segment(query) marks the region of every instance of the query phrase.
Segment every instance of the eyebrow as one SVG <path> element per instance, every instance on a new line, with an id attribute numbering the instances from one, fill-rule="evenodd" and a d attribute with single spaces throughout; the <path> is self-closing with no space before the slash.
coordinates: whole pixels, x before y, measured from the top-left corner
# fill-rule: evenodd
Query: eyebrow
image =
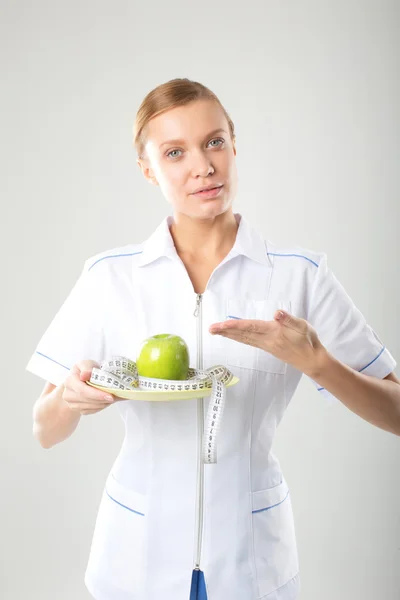
<path id="1" fill-rule="evenodd" d="M 170 144 L 177 144 L 184 143 L 184 139 L 174 139 L 163 142 L 159 147 L 160 148 L 165 145 Z M 219 128 L 215 130 L 214 130 L 205 136 L 205 139 L 214 135 L 219 132 L 223 132 L 227 134 L 229 134 L 223 128 Z"/>

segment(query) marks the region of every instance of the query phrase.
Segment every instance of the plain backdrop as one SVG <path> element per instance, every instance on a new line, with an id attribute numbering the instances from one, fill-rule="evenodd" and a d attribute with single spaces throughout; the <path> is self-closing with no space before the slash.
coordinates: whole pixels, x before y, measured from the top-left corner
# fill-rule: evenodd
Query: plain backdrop
<path id="1" fill-rule="evenodd" d="M 187 2 L 15 1 L 1 1 L 1 143 L 2 357 L 0 543 L 0 597 L 6 600 L 90 600 L 83 578 L 103 483 L 122 443 L 123 427 L 115 406 L 83 419 L 71 438 L 47 451 L 32 437 L 32 408 L 45 382 L 24 370 L 38 341 L 76 281 L 86 258 L 108 248 L 145 240 L 171 209 L 159 190 L 146 182 L 136 164 L 131 135 L 136 111 L 144 96 L 158 84 L 179 76 L 201 81 L 218 95 L 236 125 L 240 190 L 233 206 L 272 241 L 327 252 L 330 267 L 396 359 L 400 357 L 399 285 L 400 5 L 396 0 L 334 1 Z M 329 404 L 304 376 L 282 423 L 273 446 L 291 488 L 302 574 L 302 600 L 398 600 L 400 596 L 400 438 L 368 424 L 340 403 Z"/>

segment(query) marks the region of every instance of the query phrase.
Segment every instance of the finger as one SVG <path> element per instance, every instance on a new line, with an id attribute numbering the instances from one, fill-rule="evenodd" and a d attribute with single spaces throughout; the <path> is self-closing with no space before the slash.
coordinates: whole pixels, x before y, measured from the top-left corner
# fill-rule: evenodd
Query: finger
<path id="1" fill-rule="evenodd" d="M 305 320 L 294 316 L 287 312 L 283 310 L 277 310 L 274 315 L 274 319 L 283 325 L 300 333 L 306 333 L 308 326 L 308 322 Z"/>
<path id="2" fill-rule="evenodd" d="M 232 340 L 256 347 L 261 348 L 265 345 L 265 334 L 250 333 L 246 331 L 239 332 L 237 331 L 228 330 L 219 334 L 226 338 L 232 339 Z"/>
<path id="3" fill-rule="evenodd" d="M 110 401 L 115 401 L 115 396 L 111 392 L 107 391 L 103 391 L 91 386 L 86 383 L 82 383 L 79 387 L 81 396 L 87 399 L 103 401 L 103 400 Z"/>
<path id="4" fill-rule="evenodd" d="M 81 381 L 87 381 L 91 376 L 93 367 L 98 365 L 93 361 L 89 361 L 85 360 L 74 364 L 70 370 L 70 373 L 75 376 Z"/>
<path id="5" fill-rule="evenodd" d="M 72 376 L 69 380 L 67 384 L 68 389 L 76 394 L 80 401 L 88 401 L 102 402 L 106 401 L 113 402 L 114 400 L 114 396 L 108 392 L 105 392 L 92 387 L 86 383 L 79 380 L 78 376 Z"/>
<path id="6" fill-rule="evenodd" d="M 112 394 L 107 393 L 97 390 L 97 392 L 91 391 L 95 389 L 88 386 L 89 391 L 85 389 L 77 395 L 78 400 L 83 402 L 87 402 L 92 405 L 110 404 L 114 402 L 115 398 Z"/>
<path id="7" fill-rule="evenodd" d="M 110 405 L 110 403 L 106 402 L 101 403 L 99 402 L 82 402 L 78 400 L 73 400 L 69 402 L 69 406 L 74 410 L 80 411 L 85 410 L 100 410 Z"/>
<path id="8" fill-rule="evenodd" d="M 86 381 L 90 379 L 92 372 L 91 370 L 87 370 L 85 371 L 81 371 L 80 373 L 80 377 L 81 381 Z"/>
<path id="9" fill-rule="evenodd" d="M 209 333 L 218 333 L 228 331 L 246 331 L 250 333 L 265 333 L 271 330 L 271 323 L 273 326 L 273 322 L 261 320 L 253 319 L 252 320 L 246 319 L 230 319 L 223 322 L 217 323 L 212 324 L 209 328 Z"/>
<path id="10" fill-rule="evenodd" d="M 80 372 L 81 372 L 77 365 L 75 363 L 70 370 L 70 372 L 71 374 L 79 376 Z"/>
<path id="11" fill-rule="evenodd" d="M 85 380 L 91 376 L 92 371 L 94 367 L 100 368 L 99 363 L 93 360 L 84 359 L 86 360 L 77 361 L 71 370 L 74 374 L 78 375 L 81 380 Z"/>

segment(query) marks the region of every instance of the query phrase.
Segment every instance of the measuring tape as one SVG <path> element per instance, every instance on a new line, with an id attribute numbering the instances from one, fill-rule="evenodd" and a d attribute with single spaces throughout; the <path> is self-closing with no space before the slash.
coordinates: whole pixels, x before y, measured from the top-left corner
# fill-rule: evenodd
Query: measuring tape
<path id="1" fill-rule="evenodd" d="M 189 391 L 202 390 L 206 388 L 211 388 L 211 396 L 206 418 L 202 456 L 204 463 L 211 464 L 217 462 L 217 437 L 220 427 L 225 404 L 226 385 L 230 383 L 234 376 L 226 367 L 219 365 L 203 370 L 188 368 L 188 379 L 181 381 L 150 378 L 139 376 L 136 363 L 128 358 L 116 356 L 102 362 L 99 368 L 93 368 L 90 380 L 93 384 L 112 389 L 130 390 L 135 389 L 158 391 Z"/>

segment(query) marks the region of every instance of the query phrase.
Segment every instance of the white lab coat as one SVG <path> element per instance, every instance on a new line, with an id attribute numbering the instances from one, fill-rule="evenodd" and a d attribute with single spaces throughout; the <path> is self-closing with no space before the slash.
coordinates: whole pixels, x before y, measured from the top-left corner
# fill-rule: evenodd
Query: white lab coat
<path id="1" fill-rule="evenodd" d="M 297 600 L 300 588 L 299 565 L 290 493 L 279 463 L 271 450 L 276 430 L 301 378 L 301 372 L 264 351 L 208 332 L 209 325 L 231 316 L 270 320 L 279 303 L 291 303 L 292 314 L 309 320 L 332 355 L 355 369 L 382 378 L 395 369 L 396 361 L 383 345 L 327 266 L 326 254 L 298 247 L 282 248 L 265 239 L 237 212 L 239 228 L 233 249 L 212 273 L 202 297 L 200 315 L 194 316 L 197 296 L 184 266 L 176 252 L 169 229 L 173 217 L 167 216 L 146 242 L 108 250 L 87 260 L 77 283 L 43 335 L 26 369 L 53 383 L 60 384 L 74 363 L 82 359 L 103 360 L 117 354 L 134 359 L 141 340 L 155 333 L 173 333 L 182 336 L 188 344 L 192 368 L 225 364 L 241 381 L 227 390 L 225 409 L 218 441 L 217 464 L 204 465 L 200 462 L 203 421 L 209 399 L 167 402 L 120 401 L 116 405 L 125 424 L 125 440 L 106 481 L 99 508 L 85 579 L 89 591 L 98 600 L 188 600 L 193 568 L 198 557 L 204 575 L 208 600 Z M 316 385 L 322 395 L 331 395 Z"/>

